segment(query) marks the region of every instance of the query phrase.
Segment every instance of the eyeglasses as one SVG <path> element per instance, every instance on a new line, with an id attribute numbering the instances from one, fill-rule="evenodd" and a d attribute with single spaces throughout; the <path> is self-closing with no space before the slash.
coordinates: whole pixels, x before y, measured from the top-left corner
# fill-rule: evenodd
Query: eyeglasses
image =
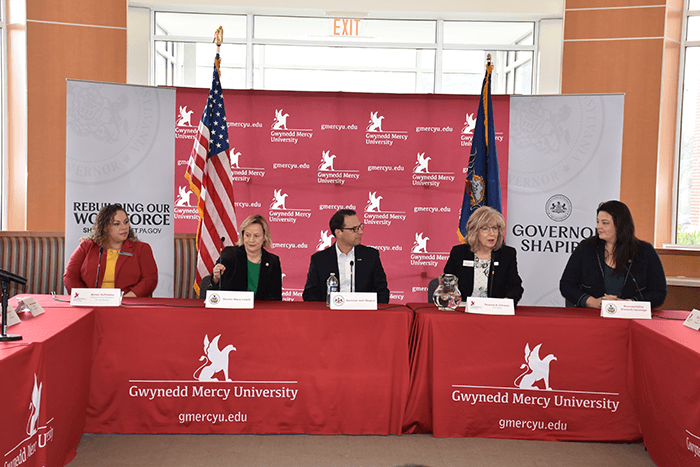
<path id="1" fill-rule="evenodd" d="M 498 226 L 484 226 L 479 229 L 483 232 L 487 232 L 490 231 L 494 232 L 498 232 L 500 231 L 500 227 Z"/>
<path id="2" fill-rule="evenodd" d="M 344 227 L 339 229 L 342 230 L 350 230 L 355 233 L 358 233 L 362 228 L 363 230 L 364 223 L 362 223 L 357 226 L 353 227 Z"/>

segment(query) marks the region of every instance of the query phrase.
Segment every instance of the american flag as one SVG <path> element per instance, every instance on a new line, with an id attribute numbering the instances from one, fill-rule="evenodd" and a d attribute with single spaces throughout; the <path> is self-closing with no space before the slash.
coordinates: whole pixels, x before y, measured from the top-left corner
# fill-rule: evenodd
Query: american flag
<path id="1" fill-rule="evenodd" d="M 222 87 L 220 81 L 219 65 L 220 59 L 217 53 L 214 68 L 212 86 L 200 122 L 185 176 L 189 182 L 192 190 L 198 198 L 199 223 L 197 233 L 197 246 L 198 252 L 196 273 L 195 289 L 199 295 L 199 285 L 203 277 L 211 273 L 216 260 L 219 256 L 222 236 L 228 246 L 238 241 L 236 226 L 231 168 L 229 156 L 229 140 Z"/>

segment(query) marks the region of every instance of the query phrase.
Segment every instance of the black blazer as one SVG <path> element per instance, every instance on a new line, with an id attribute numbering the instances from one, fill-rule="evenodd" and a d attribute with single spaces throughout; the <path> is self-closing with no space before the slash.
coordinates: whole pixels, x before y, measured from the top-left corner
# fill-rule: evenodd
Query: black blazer
<path id="1" fill-rule="evenodd" d="M 379 251 L 371 247 L 357 244 L 354 248 L 355 262 L 355 292 L 377 292 L 377 303 L 388 303 L 390 296 L 386 276 L 380 258 Z M 306 282 L 302 296 L 304 301 L 326 301 L 326 281 L 332 271 L 340 281 L 335 243 L 329 247 L 312 255 L 310 261 Z"/>
<path id="2" fill-rule="evenodd" d="M 247 258 L 244 246 L 231 246 L 224 248 L 217 262 L 227 267 L 221 279 L 221 290 L 238 291 L 247 291 L 248 279 Z M 254 300 L 282 300 L 282 277 L 280 260 L 278 256 L 269 252 L 262 248 L 261 264 L 257 291 L 254 296 Z M 219 284 L 211 284 L 211 274 L 202 279 L 200 291 L 200 298 L 205 298 L 207 290 L 219 289 Z"/>
<path id="3" fill-rule="evenodd" d="M 596 298 L 602 297 L 606 292 L 604 280 L 604 242 L 599 240 L 595 237 L 590 237 L 579 244 L 569 259 L 560 280 L 560 292 L 570 302 L 580 307 L 586 307 L 585 302 L 590 295 Z M 638 251 L 629 264 L 625 273 L 621 299 L 631 299 L 641 301 L 649 301 L 652 308 L 657 308 L 663 304 L 667 293 L 667 286 L 663 266 L 658 255 L 652 245 L 640 240 Z"/>
<path id="4" fill-rule="evenodd" d="M 491 266 L 487 291 L 488 297 L 497 298 L 511 298 L 516 306 L 524 291 L 517 268 L 516 249 L 503 245 L 502 247 L 491 252 Z M 454 274 L 458 279 L 458 287 L 464 298 L 471 295 L 474 285 L 474 267 L 463 266 L 463 261 L 467 260 L 474 261 L 474 254 L 468 244 L 461 244 L 453 247 L 444 269 L 444 274 Z"/>

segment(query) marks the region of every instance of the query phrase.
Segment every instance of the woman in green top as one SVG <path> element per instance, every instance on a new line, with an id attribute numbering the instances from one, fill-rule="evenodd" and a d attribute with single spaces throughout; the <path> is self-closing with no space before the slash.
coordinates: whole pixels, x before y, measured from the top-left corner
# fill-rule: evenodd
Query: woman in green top
<path id="1" fill-rule="evenodd" d="M 272 244 L 269 226 L 267 222 L 261 215 L 256 214 L 250 216 L 244 220 L 240 227 L 240 235 L 236 246 L 227 247 L 223 249 L 220 257 L 213 269 L 212 275 L 205 277 L 202 281 L 200 296 L 205 298 L 207 289 L 215 289 L 237 291 L 253 291 L 255 300 L 282 300 L 282 277 L 280 260 L 278 256 L 267 251 L 265 247 L 270 248 Z"/>

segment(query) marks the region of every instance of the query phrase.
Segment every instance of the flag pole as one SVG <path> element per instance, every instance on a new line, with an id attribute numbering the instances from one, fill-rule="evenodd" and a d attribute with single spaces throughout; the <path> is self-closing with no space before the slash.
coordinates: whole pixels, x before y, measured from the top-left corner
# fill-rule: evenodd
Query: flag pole
<path id="1" fill-rule="evenodd" d="M 197 232 L 197 261 L 194 288 L 199 296 L 201 279 L 212 272 L 216 259 L 221 255 L 219 239 L 224 238 L 227 244 L 234 245 L 238 239 L 235 214 L 231 168 L 229 156 L 229 135 L 220 76 L 220 48 L 223 42 L 223 27 L 219 27 L 215 33 L 213 41 L 217 47 L 214 70 L 212 72 L 212 84 L 194 141 L 185 177 L 189 181 L 191 189 L 198 197 L 197 205 L 199 216 L 199 222 Z"/>
<path id="2" fill-rule="evenodd" d="M 466 239 L 466 226 L 471 213 L 478 208 L 485 205 L 494 208 L 501 213 L 502 209 L 495 134 L 491 96 L 491 84 L 493 66 L 491 53 L 486 55 L 486 70 L 481 90 L 479 102 L 468 163 L 467 174 L 465 178 L 465 188 L 459 221 L 458 236 L 460 242 L 464 243 Z"/>

